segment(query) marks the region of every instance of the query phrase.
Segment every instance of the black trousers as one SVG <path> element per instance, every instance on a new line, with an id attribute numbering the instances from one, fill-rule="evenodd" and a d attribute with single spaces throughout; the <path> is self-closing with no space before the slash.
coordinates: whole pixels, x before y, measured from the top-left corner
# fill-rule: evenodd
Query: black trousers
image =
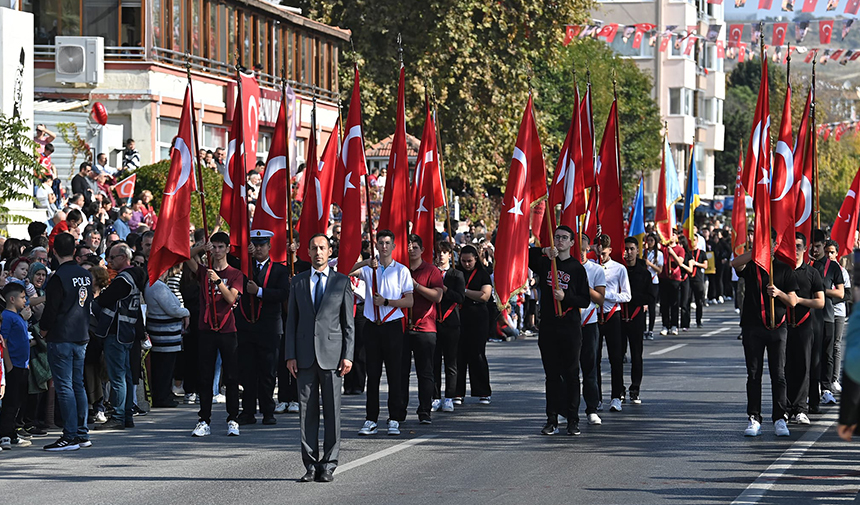
<path id="1" fill-rule="evenodd" d="M 787 399 L 790 413 L 795 415 L 799 413 L 808 413 L 807 399 L 810 387 L 810 365 L 814 338 L 811 321 L 807 320 L 799 327 L 789 327 L 787 333 L 785 372 L 787 391 Z"/>
<path id="2" fill-rule="evenodd" d="M 437 336 L 434 354 L 434 360 L 433 367 L 435 387 L 433 397 L 433 399 L 442 399 L 442 363 L 444 358 L 445 398 L 452 398 L 456 396 L 456 386 L 458 374 L 457 354 L 460 335 L 460 326 L 448 326 L 437 323 Z"/>
<path id="3" fill-rule="evenodd" d="M 785 325 L 774 330 L 768 330 L 763 327 L 742 327 L 743 343 L 747 372 L 746 390 L 747 394 L 747 414 L 760 422 L 762 421 L 762 391 L 761 387 L 764 364 L 764 356 L 767 351 L 768 366 L 770 374 L 773 406 L 772 415 L 773 422 L 787 418 L 788 406 L 785 373 L 785 355 L 787 336 L 787 331 Z"/>
<path id="4" fill-rule="evenodd" d="M 660 278 L 661 307 L 661 313 L 662 325 L 666 328 L 679 327 L 679 312 L 681 296 L 680 283 L 682 282 L 670 279 Z"/>
<path id="5" fill-rule="evenodd" d="M 199 373 L 199 338 L 200 332 L 195 323 L 199 317 L 199 312 L 193 311 L 190 315 L 190 321 L 192 321 L 183 337 L 183 348 L 178 357 L 174 373 L 174 379 L 183 381 L 183 388 L 186 393 L 197 393 L 200 389 L 199 384 L 200 380 Z M 206 387 L 211 388 L 211 382 Z"/>
<path id="6" fill-rule="evenodd" d="M 704 281 L 700 280 L 689 279 L 689 289 L 690 293 L 688 296 L 686 320 L 682 322 L 682 327 L 689 328 L 690 326 L 690 301 L 695 301 L 696 305 L 696 321 L 697 325 L 701 325 L 704 305 L 706 300 L 705 295 L 705 288 Z"/>
<path id="7" fill-rule="evenodd" d="M 220 351 L 222 362 L 222 381 L 226 387 L 226 399 L 227 421 L 235 421 L 239 415 L 237 334 L 235 332 L 229 333 L 220 333 L 204 330 L 199 332 L 199 362 L 200 380 L 199 384 L 203 385 L 198 392 L 200 401 L 199 420 L 204 421 L 211 425 L 212 397 L 212 387 L 206 386 L 214 383 L 216 355 Z"/>
<path id="8" fill-rule="evenodd" d="M 284 357 L 285 349 L 285 336 L 281 335 L 278 350 L 279 354 L 277 366 L 278 398 L 278 402 L 285 403 L 298 402 L 299 398 L 297 381 L 287 369 Z"/>
<path id="9" fill-rule="evenodd" d="M 648 331 L 653 331 L 655 323 L 656 317 L 656 307 L 659 296 L 660 284 L 654 284 L 652 283 L 649 287 L 650 293 L 652 296 L 653 300 L 648 306 Z"/>
<path id="10" fill-rule="evenodd" d="M 835 363 L 834 347 L 835 343 L 835 322 L 824 322 L 824 328 L 823 337 L 821 343 L 820 376 L 820 386 L 822 390 L 827 390 L 832 391 L 832 380 Z"/>
<path id="11" fill-rule="evenodd" d="M 257 410 L 257 405 L 259 401 L 259 409 L 263 416 L 274 416 L 275 403 L 273 397 L 277 367 L 278 345 L 281 339 L 281 335 L 261 335 L 255 332 L 247 332 L 241 331 L 238 335 L 238 347 L 239 381 L 243 387 L 242 402 L 242 413 L 250 418 L 254 416 Z"/>
<path id="12" fill-rule="evenodd" d="M 412 366 L 412 359 L 414 355 L 416 375 L 418 382 L 418 392 L 419 404 L 416 412 L 420 418 L 429 417 L 435 385 L 433 370 L 433 362 L 437 337 L 436 333 L 426 332 L 407 331 L 405 335 L 401 366 L 401 402 L 405 410 L 408 406 L 409 400 L 409 385 Z"/>
<path id="13" fill-rule="evenodd" d="M 8 437 L 13 440 L 17 439 L 16 430 L 16 419 L 20 410 L 24 405 L 28 392 L 28 385 L 29 369 L 14 367 L 6 373 L 6 386 L 5 395 L 2 400 L 2 410 L 0 410 L 0 437 Z"/>
<path id="14" fill-rule="evenodd" d="M 404 335 L 403 328 L 403 321 L 399 319 L 379 325 L 369 321 L 365 326 L 365 346 L 367 369 L 366 419 L 374 422 L 378 422 L 380 407 L 380 385 L 383 365 L 385 366 L 388 389 L 388 420 L 403 421 L 406 417 L 406 405 L 402 403 L 401 382 L 401 367 Z"/>
<path id="15" fill-rule="evenodd" d="M 620 313 L 616 311 L 612 316 L 599 326 L 601 342 L 598 347 L 597 362 L 597 370 L 599 395 L 602 399 L 602 383 L 600 365 L 602 358 L 602 349 L 603 341 L 605 340 L 610 363 L 611 373 L 611 398 L 620 398 L 624 396 L 625 390 L 623 378 L 623 358 L 626 346 L 625 339 L 622 334 Z"/>
<path id="16" fill-rule="evenodd" d="M 597 323 L 592 323 L 581 327 L 581 336 L 580 367 L 582 374 L 582 397 L 585 401 L 586 406 L 585 410 L 586 414 L 596 413 L 598 404 L 600 400 L 598 363 L 597 351 L 599 343 L 599 331 Z"/>
<path id="17" fill-rule="evenodd" d="M 100 338 L 92 338 L 87 344 L 85 352 L 85 370 L 84 374 L 85 384 L 90 410 L 99 406 L 103 407 L 104 403 L 104 390 L 102 378 L 106 376 L 106 371 L 103 354 L 104 346 L 104 340 Z"/>
<path id="18" fill-rule="evenodd" d="M 471 397 L 486 397 L 491 396 L 491 392 L 488 362 L 486 356 L 486 352 L 488 320 L 488 313 L 486 307 L 477 306 L 462 309 L 460 314 L 461 320 L 461 335 L 459 342 L 457 359 L 458 371 L 456 384 L 455 397 L 465 397 L 466 389 L 466 376 L 467 370 L 471 389 Z"/>
<path id="19" fill-rule="evenodd" d="M 359 393 L 364 391 L 366 379 L 366 355 L 364 343 L 364 330 L 367 320 L 363 314 L 364 303 L 355 306 L 354 329 L 354 359 L 352 369 L 343 379 L 344 391 L 353 391 Z"/>
<path id="20" fill-rule="evenodd" d="M 151 374 L 151 387 L 153 407 L 162 407 L 174 402 L 174 397 L 172 389 L 173 384 L 174 370 L 178 354 L 177 352 L 150 352 Z"/>
<path id="21" fill-rule="evenodd" d="M 579 370 L 580 366 L 580 353 L 582 346 L 582 335 L 580 327 L 576 325 L 571 327 L 551 327 L 545 324 L 539 335 L 538 343 L 545 374 L 546 396 L 546 413 L 549 421 L 557 423 L 558 415 L 564 415 L 570 421 L 579 422 L 580 388 Z"/>
<path id="22" fill-rule="evenodd" d="M 643 374 L 643 340 L 646 322 L 646 316 L 641 310 L 635 317 L 628 321 L 621 321 L 621 332 L 623 336 L 622 342 L 625 348 L 629 345 L 631 353 L 631 384 L 629 390 L 631 394 L 639 394 Z M 623 387 L 623 372 L 622 374 L 622 389 Z"/>
<path id="23" fill-rule="evenodd" d="M 690 311 L 691 295 L 690 279 L 686 279 L 680 283 L 680 328 L 689 328 L 690 326 L 691 315 Z"/>

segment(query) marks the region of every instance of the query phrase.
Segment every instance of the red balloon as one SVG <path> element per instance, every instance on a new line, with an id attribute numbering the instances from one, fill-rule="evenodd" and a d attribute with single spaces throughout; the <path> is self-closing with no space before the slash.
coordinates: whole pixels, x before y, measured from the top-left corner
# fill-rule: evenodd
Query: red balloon
<path id="1" fill-rule="evenodd" d="M 104 105 L 100 102 L 93 103 L 91 114 L 94 120 L 103 126 L 107 123 L 108 119 L 108 114 Z"/>

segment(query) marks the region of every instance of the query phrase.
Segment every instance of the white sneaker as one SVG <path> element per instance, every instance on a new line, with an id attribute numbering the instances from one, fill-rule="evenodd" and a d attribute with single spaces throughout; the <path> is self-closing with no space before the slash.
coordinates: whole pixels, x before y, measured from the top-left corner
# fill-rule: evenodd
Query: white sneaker
<path id="1" fill-rule="evenodd" d="M 462 405 L 464 401 L 465 400 L 461 397 L 456 397 L 452 399 L 454 405 Z"/>
<path id="2" fill-rule="evenodd" d="M 107 417 L 104 411 L 97 411 L 94 417 L 95 422 L 99 423 L 103 423 L 107 422 Z"/>
<path id="3" fill-rule="evenodd" d="M 613 398 L 610 403 L 610 411 L 615 412 L 621 412 L 622 410 L 622 404 L 620 399 L 618 398 Z"/>
<path id="4" fill-rule="evenodd" d="M 213 403 L 218 404 L 226 403 L 226 396 L 223 394 L 218 394 L 213 397 Z"/>
<path id="5" fill-rule="evenodd" d="M 431 412 L 435 412 L 439 410 L 441 407 L 442 403 L 441 399 L 435 399 L 432 401 L 431 408 Z"/>
<path id="6" fill-rule="evenodd" d="M 597 411 L 603 411 L 603 405 L 602 401 L 598 401 L 598 404 L 596 408 Z"/>
<path id="7" fill-rule="evenodd" d="M 187 404 L 193 404 L 197 403 L 198 399 L 197 395 L 194 393 L 186 393 L 184 396 L 184 403 Z"/>
<path id="8" fill-rule="evenodd" d="M 812 423 L 811 422 L 807 415 L 804 413 L 798 413 L 795 418 L 795 424 L 809 425 Z"/>
<path id="9" fill-rule="evenodd" d="M 671 334 L 674 335 L 678 335 L 678 328 L 676 327 L 672 327 L 670 331 Z"/>
<path id="10" fill-rule="evenodd" d="M 718 299 L 718 303 L 721 304 L 725 302 L 723 301 L 725 301 L 723 296 L 719 296 Z"/>
<path id="11" fill-rule="evenodd" d="M 300 409 L 299 403 L 297 402 L 290 402 L 287 408 L 287 412 L 290 413 L 299 413 Z"/>
<path id="12" fill-rule="evenodd" d="M 561 424 L 565 424 L 567 423 L 567 419 L 566 416 L 560 415 L 558 415 L 558 422 L 561 426 Z"/>
<path id="13" fill-rule="evenodd" d="M 835 404 L 837 403 L 831 391 L 827 390 L 824 390 L 824 391 L 821 398 L 821 404 Z"/>
<path id="14" fill-rule="evenodd" d="M 776 437 L 786 437 L 790 435 L 790 432 L 784 419 L 778 419 L 774 424 L 774 429 Z"/>
<path id="15" fill-rule="evenodd" d="M 378 433 L 377 427 L 377 423 L 367 420 L 357 434 L 362 435 L 374 435 Z"/>
<path id="16" fill-rule="evenodd" d="M 837 393 L 841 393 L 842 391 L 842 387 L 839 381 L 833 381 L 832 384 L 832 390 Z"/>
<path id="17" fill-rule="evenodd" d="M 690 308 L 693 309 L 697 308 L 696 307 L 696 303 L 695 302 L 691 302 L 690 304 Z"/>
<path id="18" fill-rule="evenodd" d="M 284 402 L 278 402 L 273 412 L 277 414 L 281 414 L 285 413 L 288 407 L 288 403 Z"/>
<path id="19" fill-rule="evenodd" d="M 669 334 L 669 330 L 667 327 L 663 327 L 661 331 L 660 330 L 660 335 L 661 335 L 665 336 Z"/>
<path id="20" fill-rule="evenodd" d="M 227 435 L 230 436 L 238 436 L 240 435 L 239 426 L 237 422 L 232 420 L 227 422 Z"/>
<path id="21" fill-rule="evenodd" d="M 173 385 L 172 387 L 172 391 L 175 396 L 184 396 L 185 394 L 184 388 L 181 386 Z"/>
<path id="22" fill-rule="evenodd" d="M 10 437 L 4 437 L 0 438 L 0 450 L 11 450 L 12 446 Z"/>
<path id="23" fill-rule="evenodd" d="M 479 400 L 480 405 L 481 404 L 488 405 L 491 403 L 491 397 L 489 396 L 485 397 L 481 397 Z"/>
<path id="24" fill-rule="evenodd" d="M 393 436 L 395 436 L 400 435 L 399 422 L 398 422 L 394 420 L 389 420 L 388 423 L 388 435 Z"/>
<path id="25" fill-rule="evenodd" d="M 744 432 L 744 436 L 749 437 L 753 437 L 761 435 L 761 426 L 759 422 L 752 417 L 750 417 L 748 426 Z"/>
<path id="26" fill-rule="evenodd" d="M 602 421 L 600 417 L 595 413 L 592 413 L 587 415 L 588 424 L 591 425 L 601 425 Z"/>
<path id="27" fill-rule="evenodd" d="M 735 312 L 736 314 L 740 314 L 740 308 L 735 308 Z"/>
<path id="28" fill-rule="evenodd" d="M 210 426 L 205 421 L 201 421 L 197 423 L 195 428 L 192 432 L 192 437 L 200 437 L 207 436 L 211 434 Z"/>
<path id="29" fill-rule="evenodd" d="M 454 410 L 454 404 L 452 399 L 450 398 L 445 398 L 441 408 L 442 412 L 453 412 Z"/>

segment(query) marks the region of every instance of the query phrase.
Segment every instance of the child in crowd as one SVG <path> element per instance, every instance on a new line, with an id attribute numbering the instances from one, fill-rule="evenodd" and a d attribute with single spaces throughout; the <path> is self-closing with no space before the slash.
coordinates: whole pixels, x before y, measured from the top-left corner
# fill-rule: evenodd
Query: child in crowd
<path id="1" fill-rule="evenodd" d="M 8 358 L 12 366 L 7 375 L 8 395 L 4 396 L 3 407 L 0 413 L 0 449 L 8 450 L 14 447 L 25 447 L 31 445 L 30 441 L 24 438 L 19 438 L 16 428 L 16 419 L 28 392 L 29 359 L 30 355 L 30 339 L 26 320 L 31 316 L 30 310 L 26 305 L 26 297 L 23 285 L 16 283 L 9 283 L 3 289 L 2 294 L 6 301 L 6 309 L 2 314 L 2 323 L 0 323 L 0 332 L 6 340 L 8 352 Z"/>

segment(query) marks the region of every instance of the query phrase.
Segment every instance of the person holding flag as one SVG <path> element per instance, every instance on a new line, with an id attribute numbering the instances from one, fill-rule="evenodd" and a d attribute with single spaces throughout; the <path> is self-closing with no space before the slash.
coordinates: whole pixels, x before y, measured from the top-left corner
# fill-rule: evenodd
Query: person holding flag
<path id="1" fill-rule="evenodd" d="M 645 310 L 647 306 L 653 302 L 651 288 L 651 276 L 644 260 L 640 258 L 640 241 L 638 237 L 630 235 L 625 240 L 625 248 L 624 259 L 630 285 L 631 295 L 630 301 L 621 304 L 621 324 L 622 342 L 625 347 L 629 344 L 631 355 L 631 384 L 629 390 L 629 401 L 634 404 L 641 404 L 640 389 L 643 373 L 643 341 L 646 327 Z"/>
<path id="2" fill-rule="evenodd" d="M 625 353 L 625 347 L 621 327 L 621 314 L 620 310 L 623 303 L 631 302 L 631 290 L 626 268 L 621 264 L 612 259 L 612 243 L 609 235 L 603 234 L 597 237 L 594 242 L 594 250 L 604 270 L 606 282 L 604 302 L 599 315 L 601 340 L 598 346 L 597 358 L 598 362 L 598 384 L 600 388 L 600 362 L 602 358 L 602 342 L 605 338 L 611 369 L 611 394 L 610 411 L 619 413 L 622 409 L 622 399 L 625 395 L 625 389 L 623 379 L 623 357 Z"/>

